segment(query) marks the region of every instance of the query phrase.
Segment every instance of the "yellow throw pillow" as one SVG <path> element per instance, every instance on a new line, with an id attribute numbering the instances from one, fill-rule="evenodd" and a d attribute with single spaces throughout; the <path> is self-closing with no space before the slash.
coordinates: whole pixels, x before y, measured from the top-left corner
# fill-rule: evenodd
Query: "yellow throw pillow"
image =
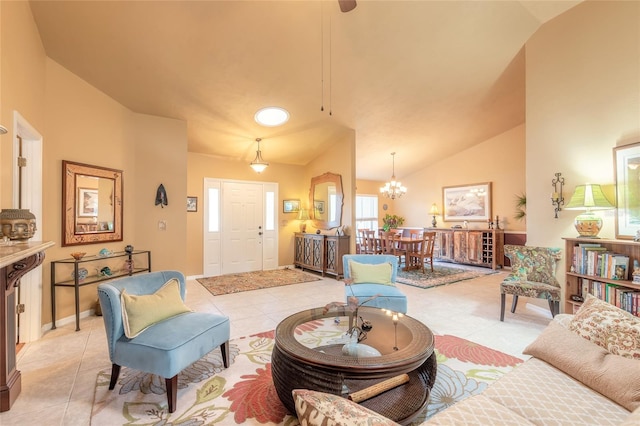
<path id="1" fill-rule="evenodd" d="M 393 269 L 392 264 L 388 262 L 376 264 L 364 264 L 349 260 L 350 275 L 353 280 L 353 284 L 374 284 L 393 285 L 391 280 Z"/>
<path id="2" fill-rule="evenodd" d="M 165 319 L 187 312 L 192 310 L 185 306 L 180 295 L 180 289 L 178 280 L 174 278 L 165 283 L 162 287 L 152 294 L 146 295 L 130 295 L 123 289 L 121 293 L 122 315 L 124 330 L 126 337 L 131 339 L 137 336 L 152 325 Z"/>

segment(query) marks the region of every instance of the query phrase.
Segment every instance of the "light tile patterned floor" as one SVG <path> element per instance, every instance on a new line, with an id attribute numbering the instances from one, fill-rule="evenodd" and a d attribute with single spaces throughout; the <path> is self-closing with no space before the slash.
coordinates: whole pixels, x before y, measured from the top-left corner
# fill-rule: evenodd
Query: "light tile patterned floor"
<path id="1" fill-rule="evenodd" d="M 89 317 L 81 320 L 81 330 L 76 333 L 73 322 L 45 333 L 41 340 L 26 345 L 18 356 L 18 368 L 22 373 L 22 392 L 10 411 L 0 414 L 0 422 L 3 426 L 33 424 L 44 425 L 89 425 L 95 380 L 98 371 L 110 367 L 102 317 Z M 408 297 L 408 314 L 426 324 L 434 333 L 455 335 L 522 358 L 521 352 L 542 330 L 551 321 L 546 301 L 521 298 L 516 315 L 509 312 L 511 300 L 507 299 L 507 311 L 504 322 L 499 322 L 499 284 L 507 272 L 500 273 L 426 290 L 405 285 L 399 285 Z M 223 312 L 231 318 L 231 337 L 235 338 L 272 329 L 285 317 L 303 309 L 320 306 L 332 301 L 342 301 L 344 296 L 343 283 L 328 277 L 320 281 L 214 297 L 194 280 L 188 280 L 187 306 L 199 311 Z"/>

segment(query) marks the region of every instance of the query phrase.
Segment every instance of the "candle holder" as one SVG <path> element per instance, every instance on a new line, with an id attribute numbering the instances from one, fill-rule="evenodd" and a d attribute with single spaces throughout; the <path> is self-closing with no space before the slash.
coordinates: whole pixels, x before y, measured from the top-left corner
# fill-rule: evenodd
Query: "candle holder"
<path id="1" fill-rule="evenodd" d="M 554 188 L 553 192 L 551 196 L 552 205 L 554 206 L 555 218 L 558 219 L 558 212 L 562 210 L 560 206 L 564 204 L 563 190 L 564 182 L 564 178 L 562 177 L 560 172 L 555 173 L 555 177 L 552 181 L 552 185 Z"/>

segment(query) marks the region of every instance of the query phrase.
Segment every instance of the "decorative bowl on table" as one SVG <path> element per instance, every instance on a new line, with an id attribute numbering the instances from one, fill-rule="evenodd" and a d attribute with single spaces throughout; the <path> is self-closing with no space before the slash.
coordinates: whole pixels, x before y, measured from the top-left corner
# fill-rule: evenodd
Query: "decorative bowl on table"
<path id="1" fill-rule="evenodd" d="M 85 268 L 78 268 L 78 281 L 81 281 L 85 279 L 88 275 L 88 270 Z M 72 272 L 71 275 L 74 279 L 75 277 L 75 272 Z"/>
<path id="2" fill-rule="evenodd" d="M 70 254 L 75 260 L 80 260 L 84 257 L 86 253 L 84 252 L 74 252 Z"/>

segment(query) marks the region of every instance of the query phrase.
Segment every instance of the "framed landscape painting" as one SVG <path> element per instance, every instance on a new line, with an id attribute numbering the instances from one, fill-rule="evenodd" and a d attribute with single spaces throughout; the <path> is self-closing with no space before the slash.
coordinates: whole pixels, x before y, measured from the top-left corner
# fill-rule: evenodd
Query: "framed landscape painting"
<path id="1" fill-rule="evenodd" d="M 614 148 L 614 165 L 616 184 L 616 207 L 616 238 L 621 239 L 634 239 L 640 229 L 640 142 Z"/>
<path id="2" fill-rule="evenodd" d="M 458 186 L 443 187 L 443 197 L 444 221 L 488 221 L 491 217 L 491 182 Z"/>
<path id="3" fill-rule="evenodd" d="M 283 213 L 297 213 L 300 209 L 300 200 L 289 199 L 287 200 L 283 200 Z"/>

